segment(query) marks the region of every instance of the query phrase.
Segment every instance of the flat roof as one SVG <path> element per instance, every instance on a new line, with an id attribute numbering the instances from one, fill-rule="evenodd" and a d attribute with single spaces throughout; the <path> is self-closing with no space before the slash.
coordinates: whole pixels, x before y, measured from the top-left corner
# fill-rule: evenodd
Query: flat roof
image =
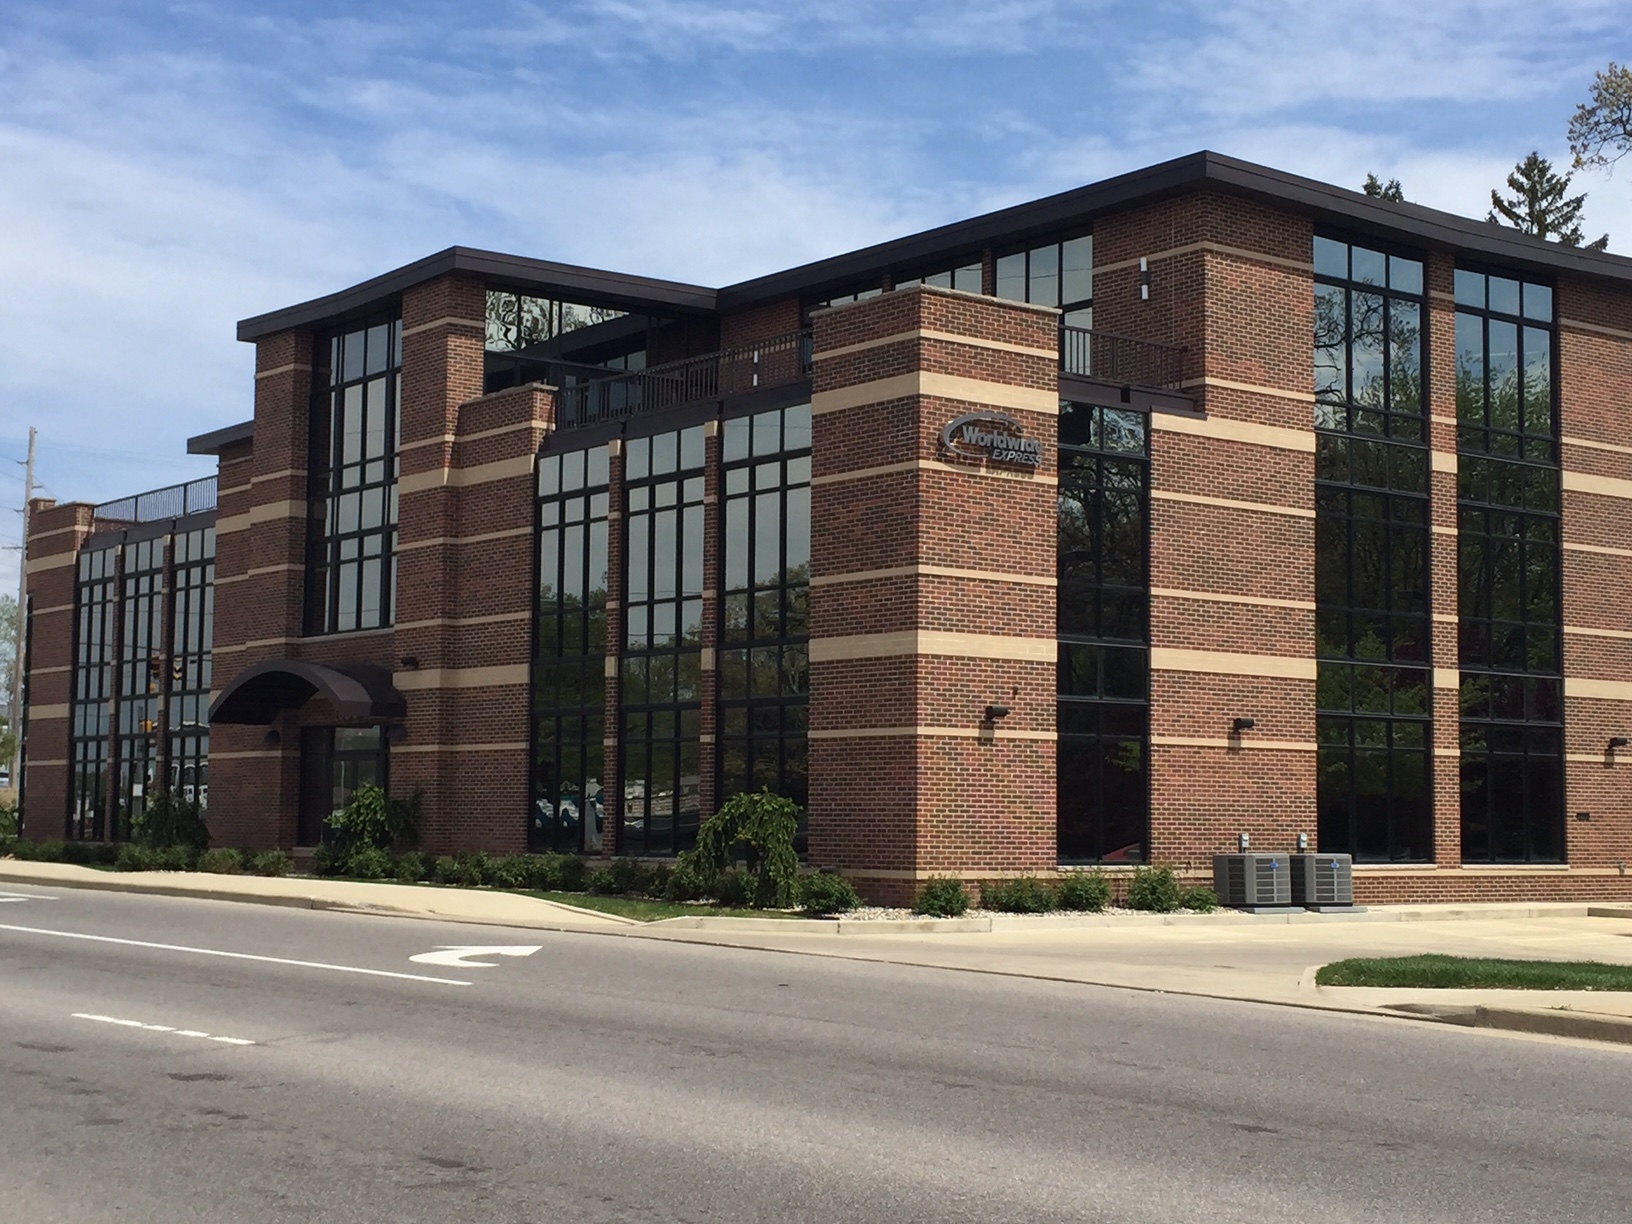
<path id="1" fill-rule="evenodd" d="M 1017 246 L 1131 207 L 1201 190 L 1215 190 L 1279 206 L 1357 235 L 1461 253 L 1538 274 L 1567 273 L 1632 285 L 1632 258 L 1559 245 L 1502 226 L 1415 204 L 1393 202 L 1206 150 L 1086 186 L 716 289 L 456 246 L 330 295 L 238 322 L 238 339 L 252 341 L 288 329 L 341 320 L 378 309 L 411 287 L 454 272 L 469 273 L 499 286 L 557 296 L 593 298 L 594 302 L 632 310 L 664 309 L 679 314 L 704 315 L 737 310 L 791 296 L 818 297 L 845 290 L 889 271 L 914 272 L 938 262 L 952 267 L 990 246 Z"/>
<path id="2" fill-rule="evenodd" d="M 198 455 L 219 455 L 222 450 L 231 445 L 252 439 L 254 422 L 251 420 L 214 430 L 187 439 L 187 453 Z"/>

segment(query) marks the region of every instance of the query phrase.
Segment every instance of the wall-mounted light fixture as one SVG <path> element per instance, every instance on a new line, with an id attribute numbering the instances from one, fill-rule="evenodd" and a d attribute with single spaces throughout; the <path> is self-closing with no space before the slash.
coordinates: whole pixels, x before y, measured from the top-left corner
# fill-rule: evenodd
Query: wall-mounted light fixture
<path id="1" fill-rule="evenodd" d="M 407 670 L 417 670 L 419 666 L 419 660 L 417 656 L 402 656 L 399 661 L 401 667 Z"/>
<path id="2" fill-rule="evenodd" d="M 1238 850 L 1245 853 L 1250 847 L 1250 835 L 1245 832 L 1238 834 Z"/>
<path id="3" fill-rule="evenodd" d="M 408 728 L 403 724 L 394 724 L 387 728 L 386 739 L 391 744 L 399 744 L 405 742 L 408 737 Z"/>
<path id="4" fill-rule="evenodd" d="M 1613 752 L 1618 749 L 1628 747 L 1632 742 L 1628 737 L 1616 735 L 1609 738 L 1607 748 L 1608 752 Z"/>
<path id="5" fill-rule="evenodd" d="M 1139 257 L 1139 297 L 1141 301 L 1148 301 L 1150 297 L 1151 277 L 1147 257 Z"/>
<path id="6" fill-rule="evenodd" d="M 1299 852 L 1307 852 L 1309 848 L 1309 838 L 1307 832 L 1299 832 L 1296 837 L 1296 847 Z"/>
<path id="7" fill-rule="evenodd" d="M 991 722 L 1007 717 L 1010 711 L 1009 707 L 995 704 L 989 704 L 985 707 L 984 716 L 984 721 Z"/>
<path id="8" fill-rule="evenodd" d="M 1239 735 L 1241 733 L 1255 728 L 1255 719 L 1251 717 L 1238 717 L 1233 720 L 1231 729 L 1233 734 Z"/>
<path id="9" fill-rule="evenodd" d="M 267 746 L 277 746 L 281 741 L 281 736 L 278 730 L 274 728 L 266 731 L 263 737 L 263 743 Z"/>

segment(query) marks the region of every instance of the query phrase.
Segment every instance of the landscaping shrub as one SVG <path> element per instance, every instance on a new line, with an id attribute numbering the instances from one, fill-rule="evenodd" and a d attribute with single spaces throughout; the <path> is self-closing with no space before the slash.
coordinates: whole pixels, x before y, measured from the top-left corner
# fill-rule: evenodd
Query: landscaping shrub
<path id="1" fill-rule="evenodd" d="M 421 851 L 409 850 L 397 857 L 395 877 L 401 882 L 412 883 L 432 879 L 436 871 L 436 858 Z"/>
<path id="2" fill-rule="evenodd" d="M 1210 913 L 1218 910 L 1219 898 L 1212 888 L 1199 886 L 1185 890 L 1180 897 L 1181 908 L 1203 913 Z"/>
<path id="3" fill-rule="evenodd" d="M 641 893 L 647 899 L 662 900 L 666 898 L 669 880 L 673 874 L 673 868 L 666 864 L 655 864 L 648 867 Z"/>
<path id="4" fill-rule="evenodd" d="M 934 917 L 954 917 L 962 914 L 969 908 L 970 898 L 962 882 L 951 877 L 930 877 L 917 897 L 912 908 L 914 913 Z"/>
<path id="5" fill-rule="evenodd" d="M 148 797 L 143 811 L 132 819 L 130 837 L 132 843 L 158 850 L 184 845 L 199 854 L 207 849 L 210 841 L 202 805 L 195 800 L 187 800 L 159 790 Z"/>
<path id="6" fill-rule="evenodd" d="M 348 857 L 345 874 L 361 880 L 382 880 L 394 878 L 396 873 L 396 862 L 390 851 L 382 848 L 366 846 L 354 850 Z"/>
<path id="7" fill-rule="evenodd" d="M 981 884 L 982 908 L 1013 913 L 1043 913 L 1052 911 L 1058 907 L 1054 890 L 1046 883 L 1033 877 L 1021 877 L 1012 879 L 986 881 Z"/>
<path id="8" fill-rule="evenodd" d="M 738 871 L 728 871 L 715 878 L 708 891 L 723 908 L 752 908 L 758 882 L 754 874 Z"/>
<path id="9" fill-rule="evenodd" d="M 432 877 L 437 883 L 446 884 L 457 884 L 458 862 L 453 856 L 440 856 L 435 859 Z"/>
<path id="10" fill-rule="evenodd" d="M 757 793 L 742 793 L 729 798 L 719 810 L 701 824 L 695 848 L 679 856 L 679 862 L 709 882 L 728 871 L 739 847 L 746 849 L 751 890 L 747 904 L 764 907 L 792 904 L 800 866 L 793 843 L 803 811 L 796 803 L 765 788 Z"/>
<path id="11" fill-rule="evenodd" d="M 585 860 L 577 855 L 556 853 L 551 853 L 539 856 L 545 880 L 544 889 L 556 891 L 575 892 L 584 891 L 588 867 Z"/>
<path id="12" fill-rule="evenodd" d="M 18 818 L 16 806 L 0 803 L 0 848 L 12 841 L 16 840 L 18 833 Z"/>
<path id="13" fill-rule="evenodd" d="M 1064 910 L 1083 912 L 1102 912 L 1109 905 L 1111 894 L 1110 883 L 1102 872 L 1096 870 L 1088 872 L 1074 872 L 1065 876 L 1058 886 L 1057 895 L 1060 908 Z"/>
<path id="14" fill-rule="evenodd" d="M 243 855 L 236 849 L 222 848 L 204 851 L 197 859 L 196 867 L 199 871 L 218 874 L 241 874 L 244 867 Z"/>
<path id="15" fill-rule="evenodd" d="M 1166 866 L 1142 866 L 1136 868 L 1129 886 L 1127 903 L 1130 908 L 1143 911 L 1166 913 L 1176 911 L 1181 906 L 1181 888 L 1171 868 Z"/>
<path id="16" fill-rule="evenodd" d="M 343 874 L 346 863 L 346 857 L 333 843 L 323 842 L 314 848 L 309 865 L 312 876 L 329 877 Z"/>
<path id="17" fill-rule="evenodd" d="M 475 851 L 465 851 L 455 855 L 450 883 L 468 887 L 482 886 L 492 881 L 493 861 L 485 852 Z"/>
<path id="18" fill-rule="evenodd" d="M 200 855 L 196 846 L 177 845 L 156 850 L 156 869 L 168 871 L 191 871 L 196 869 Z"/>
<path id="19" fill-rule="evenodd" d="M 839 874 L 827 872 L 815 872 L 798 877 L 798 905 L 803 912 L 815 916 L 830 915 L 849 912 L 859 907 L 863 902 L 849 881 Z"/>
<path id="20" fill-rule="evenodd" d="M 618 858 L 611 861 L 610 869 L 615 879 L 617 893 L 639 895 L 645 893 L 653 869 L 635 859 Z"/>
<path id="21" fill-rule="evenodd" d="M 114 865 L 115 870 L 132 872 L 157 870 L 159 867 L 160 853 L 150 848 L 132 843 L 122 847 Z"/>
<path id="22" fill-rule="evenodd" d="M 513 854 L 494 858 L 490 862 L 487 881 L 491 886 L 507 889 L 522 889 L 527 887 L 531 872 L 527 861 L 528 856 L 521 854 Z"/>
<path id="23" fill-rule="evenodd" d="M 611 867 L 599 867 L 589 872 L 586 888 L 589 893 L 600 895 L 618 895 L 621 890 L 616 872 Z"/>
<path id="24" fill-rule="evenodd" d="M 674 902 L 685 902 L 703 900 L 708 894 L 708 883 L 693 869 L 683 862 L 677 864 L 666 878 L 663 899 Z"/>
<path id="25" fill-rule="evenodd" d="M 409 845 L 415 840 L 420 801 L 418 793 L 408 800 L 390 798 L 379 785 L 370 784 L 358 788 L 345 807 L 332 814 L 326 823 L 335 841 L 344 849 L 368 848 L 390 850 Z"/>
<path id="26" fill-rule="evenodd" d="M 286 877 L 292 873 L 294 865 L 292 857 L 284 851 L 273 850 L 257 853 L 250 857 L 246 865 L 248 872 L 259 876 L 276 877 Z"/>

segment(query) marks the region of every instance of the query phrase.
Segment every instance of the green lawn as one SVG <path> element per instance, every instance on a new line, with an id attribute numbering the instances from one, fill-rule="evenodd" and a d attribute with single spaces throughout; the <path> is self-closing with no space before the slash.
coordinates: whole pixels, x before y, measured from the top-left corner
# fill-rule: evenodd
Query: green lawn
<path id="1" fill-rule="evenodd" d="M 1571 962 L 1470 958 L 1439 955 L 1420 955 L 1391 958 L 1354 958 L 1322 966 L 1317 972 L 1316 983 L 1327 986 L 1632 991 L 1632 966 L 1592 962 Z"/>
<path id="2" fill-rule="evenodd" d="M 740 909 L 698 904 L 688 904 L 629 897 L 576 893 L 526 891 L 522 894 L 572 906 L 644 921 L 653 921 L 678 917 L 703 916 L 754 917 L 798 920 L 802 915 L 785 911 Z"/>

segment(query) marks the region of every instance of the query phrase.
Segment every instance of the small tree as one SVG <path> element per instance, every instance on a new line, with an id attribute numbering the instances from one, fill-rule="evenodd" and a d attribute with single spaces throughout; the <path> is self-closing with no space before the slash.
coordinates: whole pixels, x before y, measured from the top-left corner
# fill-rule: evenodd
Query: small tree
<path id="1" fill-rule="evenodd" d="M 198 801 L 181 798 L 161 789 L 149 796 L 143 808 L 131 821 L 130 840 L 136 845 L 155 850 L 163 850 L 179 847 L 200 853 L 208 848 L 210 839 L 202 806 Z"/>
<path id="2" fill-rule="evenodd" d="M 1588 101 L 1579 105 L 1569 124 L 1568 137 L 1575 168 L 1608 168 L 1632 150 L 1632 69 L 1610 62 L 1607 68 L 1597 73 L 1590 88 Z"/>
<path id="3" fill-rule="evenodd" d="M 729 869 L 738 844 L 748 847 L 750 872 L 754 877 L 753 901 L 757 906 L 789 905 L 794 902 L 799 863 L 793 843 L 802 809 L 790 799 L 773 794 L 766 787 L 758 793 L 743 793 L 734 796 L 700 826 L 696 847 L 680 856 L 676 869 L 694 872 L 706 881 L 714 881 Z"/>
<path id="4" fill-rule="evenodd" d="M 345 807 L 332 814 L 327 822 L 340 849 L 346 853 L 367 849 L 390 850 L 402 848 L 415 838 L 419 804 L 417 793 L 411 800 L 393 799 L 378 785 L 368 784 L 358 788 Z"/>
<path id="5" fill-rule="evenodd" d="M 1406 202 L 1401 184 L 1397 178 L 1389 179 L 1385 184 L 1373 173 L 1368 173 L 1361 190 L 1368 196 L 1394 202 Z"/>
<path id="6" fill-rule="evenodd" d="M 1585 192 L 1572 197 L 1567 195 L 1572 175 L 1557 175 L 1549 161 L 1534 151 L 1516 165 L 1506 182 L 1513 195 L 1505 198 L 1496 190 L 1491 191 L 1492 210 L 1487 219 L 1496 224 L 1506 223 L 1526 233 L 1572 247 L 1581 246 L 1583 238 L 1580 216 L 1586 197 Z M 1604 250 L 1609 242 L 1607 234 L 1587 245 L 1589 250 Z"/>

